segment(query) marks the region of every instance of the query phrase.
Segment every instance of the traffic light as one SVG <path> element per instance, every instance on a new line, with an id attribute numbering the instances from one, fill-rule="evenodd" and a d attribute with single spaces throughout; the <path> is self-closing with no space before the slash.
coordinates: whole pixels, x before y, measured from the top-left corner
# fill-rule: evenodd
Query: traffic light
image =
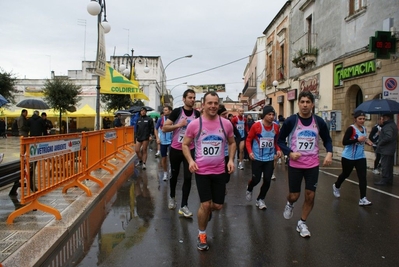
<path id="1" fill-rule="evenodd" d="M 370 37 L 369 42 L 369 52 L 373 52 L 375 54 L 375 58 L 378 59 L 389 59 L 391 53 L 396 53 L 396 38 L 391 36 L 391 32 L 381 31 L 376 31 L 374 37 Z"/>

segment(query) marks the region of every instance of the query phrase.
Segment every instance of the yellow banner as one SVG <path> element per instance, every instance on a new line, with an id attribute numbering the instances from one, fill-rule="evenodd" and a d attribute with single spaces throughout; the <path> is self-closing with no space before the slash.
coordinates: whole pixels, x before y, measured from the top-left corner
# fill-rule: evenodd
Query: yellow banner
<path id="1" fill-rule="evenodd" d="M 107 63 L 106 66 L 106 74 L 104 77 L 100 77 L 100 84 L 101 86 L 100 93 L 105 94 L 131 94 L 142 93 L 139 87 L 139 83 L 136 81 L 133 82 L 124 77 L 123 75 L 115 70 Z"/>

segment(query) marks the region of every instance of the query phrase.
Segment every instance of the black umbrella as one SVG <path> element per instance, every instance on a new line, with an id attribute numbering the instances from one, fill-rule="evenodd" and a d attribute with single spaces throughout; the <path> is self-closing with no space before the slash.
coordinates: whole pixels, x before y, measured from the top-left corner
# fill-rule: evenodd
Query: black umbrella
<path id="1" fill-rule="evenodd" d="M 39 99 L 25 99 L 21 101 L 16 105 L 17 107 L 33 109 L 38 109 L 42 110 L 44 109 L 48 109 L 50 108 L 43 100 Z"/>
<path id="2" fill-rule="evenodd" d="M 363 111 L 364 113 L 371 114 L 399 114 L 399 103 L 395 101 L 387 99 L 375 99 L 367 101 L 366 101 L 359 105 L 355 110 L 356 111 Z"/>
<path id="3" fill-rule="evenodd" d="M 133 106 L 128 109 L 126 110 L 132 113 L 134 113 L 138 112 L 143 108 L 144 108 L 148 111 L 150 111 L 154 110 L 154 109 L 148 106 Z"/>
<path id="4" fill-rule="evenodd" d="M 125 115 L 131 115 L 133 114 L 129 111 L 125 110 L 119 110 L 117 111 L 113 114 L 118 115 L 118 114 Z"/>

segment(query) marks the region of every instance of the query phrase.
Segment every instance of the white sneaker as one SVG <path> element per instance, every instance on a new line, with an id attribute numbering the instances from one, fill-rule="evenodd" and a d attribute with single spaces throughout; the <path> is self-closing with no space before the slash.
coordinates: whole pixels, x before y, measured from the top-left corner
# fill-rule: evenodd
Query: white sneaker
<path id="1" fill-rule="evenodd" d="M 296 229 L 300 234 L 301 237 L 310 237 L 311 235 L 306 224 L 307 223 L 301 222 L 303 221 L 298 221 L 297 227 Z"/>
<path id="2" fill-rule="evenodd" d="M 180 208 L 178 212 L 179 212 L 179 214 L 184 216 L 185 217 L 192 217 L 193 215 L 193 213 L 189 210 L 187 206 L 183 206 L 185 207 Z"/>
<path id="3" fill-rule="evenodd" d="M 291 219 L 293 215 L 293 210 L 294 206 L 293 204 L 291 205 L 287 200 L 287 203 L 284 210 L 283 215 L 285 219 Z"/>
<path id="4" fill-rule="evenodd" d="M 139 163 L 138 161 L 136 165 L 134 166 L 139 167 L 142 165 L 142 164 L 143 163 L 139 161 Z"/>
<path id="5" fill-rule="evenodd" d="M 168 207 L 170 210 L 174 210 L 176 207 L 176 203 L 175 198 L 173 198 L 169 197 L 168 203 Z"/>
<path id="6" fill-rule="evenodd" d="M 144 162 L 142 165 L 142 169 L 145 170 L 146 168 L 146 164 Z"/>
<path id="7" fill-rule="evenodd" d="M 266 207 L 264 200 L 260 199 L 256 201 L 256 205 L 260 210 L 267 209 L 267 205 Z"/>
<path id="8" fill-rule="evenodd" d="M 378 169 L 374 169 L 372 172 L 374 173 L 372 174 L 378 174 L 376 175 L 380 174 L 380 171 Z"/>
<path id="9" fill-rule="evenodd" d="M 333 195 L 337 198 L 341 197 L 340 196 L 340 188 L 336 188 L 335 184 L 333 184 L 332 188 L 333 186 Z"/>
<path id="10" fill-rule="evenodd" d="M 4 153 L 0 153 L 0 163 L 3 161 L 4 157 Z"/>
<path id="11" fill-rule="evenodd" d="M 167 181 L 168 179 L 168 172 L 164 172 L 163 179 L 163 181 Z"/>
<path id="12" fill-rule="evenodd" d="M 274 180 L 276 179 L 276 177 L 274 173 L 273 172 L 271 179 Z"/>
<path id="13" fill-rule="evenodd" d="M 238 169 L 243 170 L 244 168 L 242 162 L 239 162 L 238 167 Z"/>
<path id="14" fill-rule="evenodd" d="M 277 164 L 281 164 L 281 158 L 279 158 L 277 162 Z"/>
<path id="15" fill-rule="evenodd" d="M 252 199 L 252 192 L 251 192 L 247 190 L 246 193 L 246 199 L 247 201 L 251 201 Z"/>
<path id="16" fill-rule="evenodd" d="M 159 157 L 160 155 L 160 151 L 158 151 L 155 155 L 155 157 Z"/>
<path id="17" fill-rule="evenodd" d="M 365 197 L 363 197 L 363 198 L 359 200 L 359 206 L 368 206 L 373 204 Z"/>

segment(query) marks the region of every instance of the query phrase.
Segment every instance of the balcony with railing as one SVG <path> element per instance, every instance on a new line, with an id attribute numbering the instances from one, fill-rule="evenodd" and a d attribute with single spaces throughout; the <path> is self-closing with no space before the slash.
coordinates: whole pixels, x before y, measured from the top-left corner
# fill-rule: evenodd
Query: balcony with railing
<path id="1" fill-rule="evenodd" d="M 292 48 L 294 52 L 292 56 L 292 62 L 296 68 L 308 69 L 316 65 L 317 58 L 319 50 L 316 44 L 316 40 L 317 34 L 313 33 L 310 34 L 306 33 L 300 37 L 297 41 L 293 42 Z"/>
<path id="2" fill-rule="evenodd" d="M 257 90 L 256 81 L 255 79 L 250 78 L 246 83 L 243 89 L 242 94 L 246 97 L 250 97 L 254 94 L 255 94 Z"/>

